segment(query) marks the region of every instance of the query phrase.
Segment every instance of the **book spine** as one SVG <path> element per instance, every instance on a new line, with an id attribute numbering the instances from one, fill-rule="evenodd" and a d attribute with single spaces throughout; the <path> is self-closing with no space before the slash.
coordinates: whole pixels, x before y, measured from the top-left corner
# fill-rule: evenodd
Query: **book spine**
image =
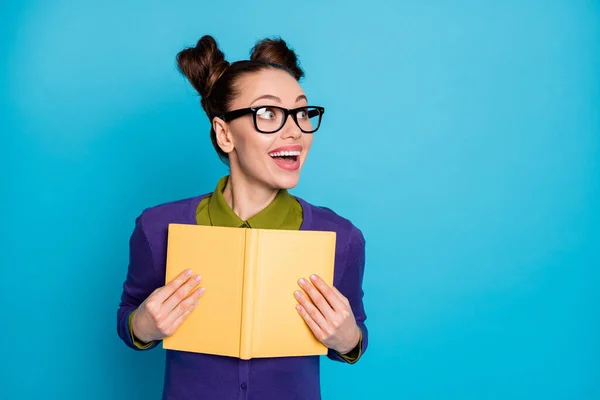
<path id="1" fill-rule="evenodd" d="M 255 291 L 256 287 L 257 272 L 258 262 L 257 258 L 258 254 L 258 241 L 259 231 L 256 229 L 246 229 L 245 240 L 245 253 L 242 300 L 242 314 L 240 342 L 240 358 L 248 360 L 252 357 L 252 346 L 254 327 L 254 322 L 256 295 Z"/>

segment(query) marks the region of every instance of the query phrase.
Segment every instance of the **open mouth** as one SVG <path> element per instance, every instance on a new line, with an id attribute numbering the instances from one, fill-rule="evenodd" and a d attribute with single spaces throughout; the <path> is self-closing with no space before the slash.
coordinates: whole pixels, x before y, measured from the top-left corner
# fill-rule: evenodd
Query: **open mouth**
<path id="1" fill-rule="evenodd" d="M 293 163 L 297 161 L 301 153 L 300 151 L 283 151 L 279 152 L 276 152 L 268 154 L 274 159 L 278 161 L 292 164 Z"/>

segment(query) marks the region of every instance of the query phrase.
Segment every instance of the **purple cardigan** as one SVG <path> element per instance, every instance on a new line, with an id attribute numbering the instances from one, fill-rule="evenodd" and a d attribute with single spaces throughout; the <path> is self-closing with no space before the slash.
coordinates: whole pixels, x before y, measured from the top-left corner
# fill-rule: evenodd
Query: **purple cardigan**
<path id="1" fill-rule="evenodd" d="M 163 395 L 163 399 L 214 399 L 231 400 L 235 399 L 288 400 L 296 399 L 313 400 L 321 399 L 320 382 L 320 356 L 311 356 L 241 360 L 236 358 L 167 350 Z M 141 350 L 132 343 L 128 325 L 128 316 L 157 288 L 165 285 L 167 229 L 169 223 L 196 224 L 195 214 L 197 206 L 205 194 L 191 198 L 167 203 L 146 209 L 136 220 L 135 227 L 130 239 L 130 261 L 119 308 L 117 312 L 117 330 L 120 337 L 130 349 Z M 361 231 L 350 222 L 327 208 L 317 207 L 297 198 L 303 208 L 303 221 L 300 230 L 324 230 L 337 232 L 335 263 L 334 286 L 348 298 L 355 317 L 363 335 L 362 354 L 366 351 L 368 343 L 368 333 L 365 323 L 366 315 L 364 310 L 362 284 L 365 259 L 365 241 Z M 334 352 L 330 350 L 326 356 L 330 359 L 341 362 L 346 362 Z M 150 348 L 156 347 L 161 342 L 156 342 Z"/>

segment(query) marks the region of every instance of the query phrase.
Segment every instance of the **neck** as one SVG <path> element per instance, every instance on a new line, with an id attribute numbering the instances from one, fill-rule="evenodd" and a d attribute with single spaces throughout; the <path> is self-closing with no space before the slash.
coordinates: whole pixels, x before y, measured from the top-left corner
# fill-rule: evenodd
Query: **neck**
<path id="1" fill-rule="evenodd" d="M 232 209 L 235 214 L 240 218 L 245 221 L 257 214 L 268 206 L 275 198 L 279 190 L 267 187 L 232 169 L 228 180 L 223 192 L 223 196 L 225 200 Z"/>

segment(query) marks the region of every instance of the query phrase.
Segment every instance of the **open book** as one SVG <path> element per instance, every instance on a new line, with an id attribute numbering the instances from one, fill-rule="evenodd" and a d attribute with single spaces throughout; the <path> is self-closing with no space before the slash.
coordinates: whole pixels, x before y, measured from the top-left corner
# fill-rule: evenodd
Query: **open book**
<path id="1" fill-rule="evenodd" d="M 169 224 L 166 268 L 166 284 L 187 268 L 204 277 L 200 285 L 206 290 L 195 309 L 172 336 L 163 339 L 163 348 L 184 351 L 235 357 L 242 359 L 326 354 L 327 348 L 317 340 L 295 308 L 298 303 L 294 296 L 294 290 L 302 290 L 297 282 L 301 278 L 308 279 L 311 274 L 318 274 L 328 285 L 332 285 L 333 279 L 336 232 L 253 229 L 204 226 L 199 225 Z"/>

